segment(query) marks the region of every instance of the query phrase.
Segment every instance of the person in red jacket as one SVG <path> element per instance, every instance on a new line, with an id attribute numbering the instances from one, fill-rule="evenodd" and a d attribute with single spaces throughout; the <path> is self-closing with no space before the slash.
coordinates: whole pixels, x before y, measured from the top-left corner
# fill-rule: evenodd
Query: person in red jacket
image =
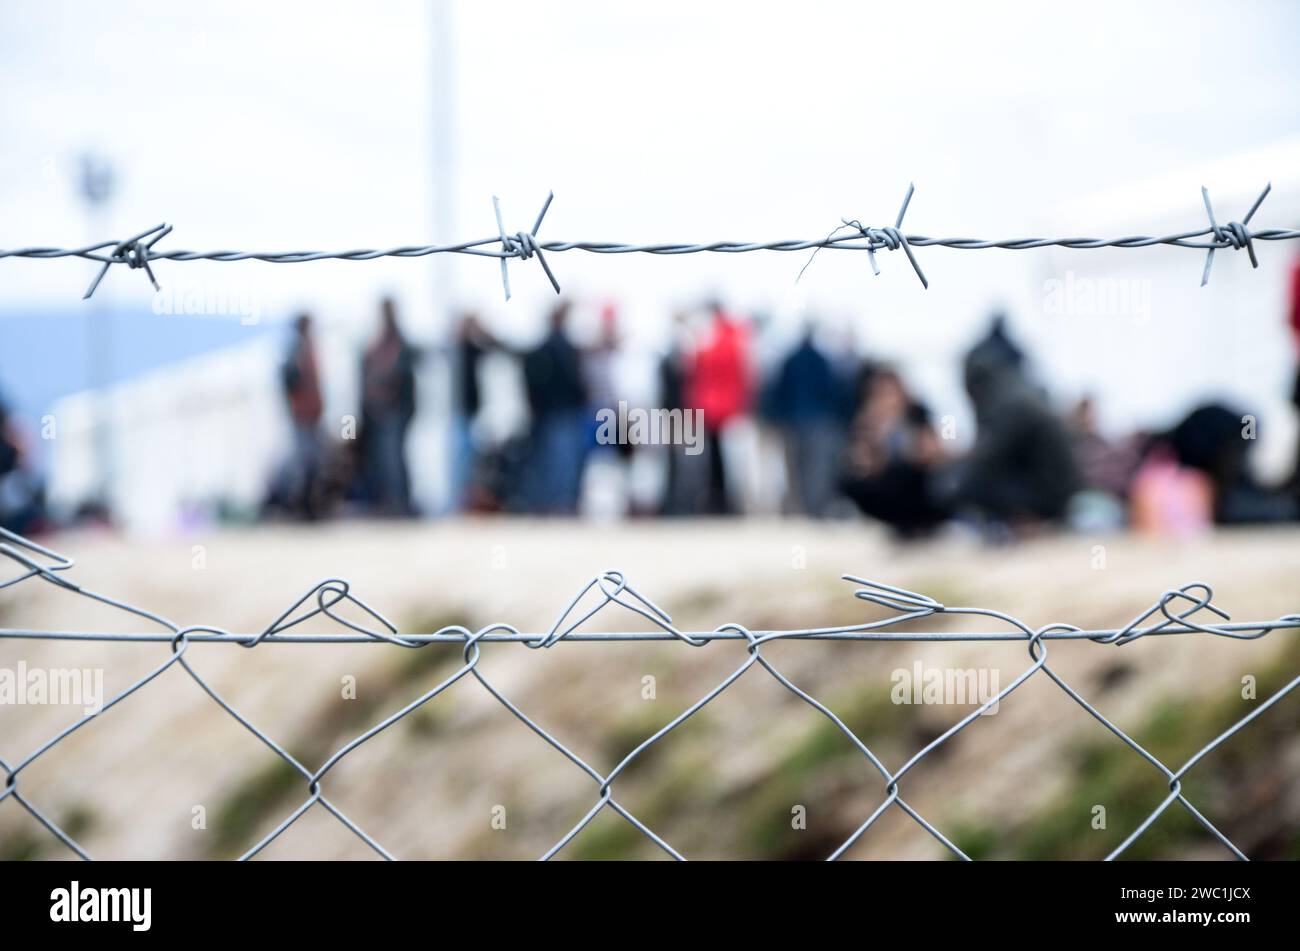
<path id="1" fill-rule="evenodd" d="M 727 427 L 748 413 L 752 403 L 754 383 L 749 351 L 750 344 L 748 327 L 725 310 L 719 302 L 712 305 L 712 325 L 707 336 L 688 361 L 684 391 L 686 407 L 701 411 L 704 431 L 709 473 L 703 508 L 706 514 L 734 514 L 736 508 L 723 454 L 721 438 Z"/>

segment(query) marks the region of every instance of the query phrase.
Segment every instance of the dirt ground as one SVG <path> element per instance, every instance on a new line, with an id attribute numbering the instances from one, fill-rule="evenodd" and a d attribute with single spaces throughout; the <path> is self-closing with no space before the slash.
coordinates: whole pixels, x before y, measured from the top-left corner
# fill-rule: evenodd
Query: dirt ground
<path id="1" fill-rule="evenodd" d="M 165 541 L 80 532 L 43 541 L 78 562 L 69 575 L 81 585 L 187 624 L 259 632 L 322 578 L 340 578 L 405 632 L 501 622 L 545 632 L 575 593 L 598 572 L 615 568 L 686 630 L 709 630 L 733 621 L 756 631 L 847 624 L 882 616 L 838 576 L 848 573 L 921 591 L 944 603 L 998 609 L 1032 626 L 1062 621 L 1090 629 L 1124 625 L 1170 587 L 1203 580 L 1235 620 L 1265 620 L 1300 611 L 1300 532 L 1290 529 L 1223 532 L 1191 539 L 1055 536 L 998 549 L 957 537 L 902 548 L 863 524 L 775 521 L 590 524 L 489 520 L 401 524 L 353 523 L 211 531 Z M 235 857 L 252 846 L 308 799 L 307 784 L 175 666 L 23 769 L 19 790 L 98 858 Z M 830 853 L 886 799 L 885 781 L 871 763 L 823 717 L 755 664 L 721 695 L 631 763 L 614 784 L 614 798 L 686 857 L 817 857 Z M 599 782 L 522 724 L 470 675 L 341 759 L 322 782 L 328 800 L 397 857 L 533 858 L 549 849 L 600 800 Z M 992 857 L 1104 855 L 1168 794 L 1166 778 L 1104 729 L 1040 670 L 998 706 L 910 769 L 898 787 L 909 806 L 967 851 Z M 728 640 L 697 649 L 681 642 L 484 646 L 478 669 L 517 707 L 602 774 L 745 662 L 745 644 Z M 460 647 L 193 644 L 185 657 L 215 690 L 309 769 L 458 670 Z M 1049 647 L 1051 668 L 1123 729 L 1174 750 L 1197 749 L 1221 729 L 1205 710 L 1243 717 L 1268 697 L 1242 698 L 1242 677 L 1276 680 L 1300 632 L 1281 631 L 1251 642 L 1201 635 L 1145 638 L 1127 646 L 1057 641 Z M 974 708 L 971 704 L 893 704 L 896 671 L 977 669 L 1006 685 L 1032 664 L 1024 642 L 804 642 L 771 643 L 762 652 L 783 675 L 838 713 L 892 771 Z M 1291 695 L 1196 767 L 1202 810 L 1269 855 L 1287 853 L 1300 831 L 1300 749 L 1293 740 L 1300 702 Z M 168 658 L 168 645 L 0 639 L 0 668 L 102 668 L 109 698 Z M 0 628 L 149 632 L 158 626 L 35 579 L 0 592 Z M 261 853 L 262 858 L 374 858 L 376 853 L 318 804 Z M 895 805 L 845 853 L 850 858 L 939 858 L 948 851 Z M 0 755 L 12 765 L 78 716 L 74 707 L 0 705 Z M 563 857 L 663 857 L 663 852 L 607 808 L 559 854 Z M 72 856 L 11 798 L 0 803 L 0 856 Z M 1170 818 L 1152 827 L 1159 855 L 1228 857 L 1223 846 Z M 999 630 L 996 621 L 940 615 L 912 625 L 913 630 Z M 646 621 L 610 605 L 583 630 L 644 630 Z M 329 620 L 313 619 L 302 631 L 337 632 Z M 1248 780 L 1251 814 L 1234 812 Z M 1116 821 L 1095 829 L 1098 804 Z"/>

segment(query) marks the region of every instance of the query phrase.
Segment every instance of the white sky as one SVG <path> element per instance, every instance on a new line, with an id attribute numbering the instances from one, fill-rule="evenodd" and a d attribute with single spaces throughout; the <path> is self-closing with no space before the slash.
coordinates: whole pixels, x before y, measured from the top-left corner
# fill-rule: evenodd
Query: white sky
<path id="1" fill-rule="evenodd" d="M 490 196 L 501 195 L 508 230 L 527 228 L 549 188 L 557 193 L 541 237 L 632 241 L 801 238 L 823 235 L 843 216 L 890 225 L 909 180 L 918 185 L 905 228 L 929 234 L 995 237 L 1079 230 L 1058 209 L 1102 189 L 1153 178 L 1152 206 L 1187 205 L 1186 226 L 1200 226 L 1199 194 L 1161 193 L 1161 175 L 1300 133 L 1300 7 L 1285 2 L 1163 3 L 533 3 L 454 3 L 456 201 L 451 234 L 470 239 L 495 233 Z M 424 242 L 433 236 L 431 11 L 421 2 L 45 2 L 0 2 L 0 246 L 74 245 L 91 237 L 74 189 L 75 157 L 89 147 L 109 155 L 122 172 L 105 239 L 167 220 L 177 227 L 165 246 L 195 249 L 339 249 Z M 805 294 L 809 310 L 848 322 L 874 350 L 915 360 L 924 385 L 943 396 L 955 381 L 950 357 L 968 343 L 991 305 L 1007 302 L 1031 338 L 1045 271 L 1043 252 L 965 252 L 934 248 L 918 252 L 932 289 L 923 292 L 901 254 L 881 254 L 882 277 L 874 278 L 863 256 L 825 253 L 795 290 L 802 255 L 599 257 L 572 251 L 549 259 L 565 290 L 587 299 L 619 298 L 634 329 L 652 338 L 667 311 L 710 290 L 788 315 Z M 157 265 L 159 280 L 211 281 L 253 290 L 267 316 L 309 304 L 328 322 L 368 331 L 378 291 L 395 291 L 413 327 L 434 327 L 431 264 L 400 261 L 291 265 L 199 263 Z M 551 293 L 535 261 L 511 264 L 515 301 L 503 305 L 496 261 L 458 257 L 451 268 L 459 299 L 482 306 L 501 330 L 524 334 Z M 0 261 L 0 311 L 28 305 L 74 307 L 92 268 L 85 262 Z M 111 272 L 100 291 L 119 303 L 148 306 L 150 290 L 142 274 Z M 1139 253 L 1194 286 L 1202 261 L 1189 251 Z M 1267 202 L 1256 224 L 1289 225 L 1276 211 L 1297 208 L 1295 195 Z M 1283 278 L 1284 249 L 1268 248 L 1260 272 Z M 1217 276 L 1248 266 L 1243 256 L 1219 255 Z M 1104 233 L 1141 229 L 1142 208 Z M 1209 184 L 1250 191 L 1255 181 Z"/>

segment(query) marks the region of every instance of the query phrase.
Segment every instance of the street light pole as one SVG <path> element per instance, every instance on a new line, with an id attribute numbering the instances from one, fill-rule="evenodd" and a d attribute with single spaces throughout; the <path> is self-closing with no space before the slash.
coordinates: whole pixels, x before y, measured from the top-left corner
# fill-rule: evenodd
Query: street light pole
<path id="1" fill-rule="evenodd" d="M 112 313 L 107 294 L 101 293 L 92 298 L 94 303 L 87 309 L 85 338 L 87 349 L 86 380 L 91 416 L 92 450 L 95 463 L 94 483 L 90 501 L 106 514 L 111 513 L 111 495 L 113 483 L 113 422 L 108 389 L 112 379 L 113 342 Z M 116 177 L 111 162 L 88 151 L 80 157 L 78 192 L 86 207 L 91 241 L 103 240 L 107 232 L 109 204 L 113 194 Z"/>
<path id="2" fill-rule="evenodd" d="M 424 390 L 432 399 L 425 400 L 425 406 L 443 407 L 438 419 L 429 421 L 430 444 L 415 449 L 430 454 L 441 470 L 434 473 L 428 496 L 422 500 L 425 510 L 454 510 L 459 501 L 458 456 L 461 451 L 456 434 L 455 399 L 458 392 L 455 325 L 451 309 L 455 302 L 454 263 L 451 255 L 433 255 L 431 309 L 428 322 L 428 357 L 423 362 Z M 438 243 L 451 243 L 455 227 L 455 81 L 456 67 L 452 0 L 432 0 L 431 75 L 431 199 L 432 240 Z"/>

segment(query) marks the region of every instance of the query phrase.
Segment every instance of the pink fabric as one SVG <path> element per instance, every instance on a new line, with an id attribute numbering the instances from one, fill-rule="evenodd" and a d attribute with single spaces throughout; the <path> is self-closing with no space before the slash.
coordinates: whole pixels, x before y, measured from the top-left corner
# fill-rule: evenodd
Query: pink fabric
<path id="1" fill-rule="evenodd" d="M 1170 451 L 1162 448 L 1152 452 L 1137 471 L 1131 490 L 1132 523 L 1140 531 L 1184 538 L 1209 529 L 1213 518 L 1213 487 L 1208 476 L 1196 470 L 1180 466 Z"/>

